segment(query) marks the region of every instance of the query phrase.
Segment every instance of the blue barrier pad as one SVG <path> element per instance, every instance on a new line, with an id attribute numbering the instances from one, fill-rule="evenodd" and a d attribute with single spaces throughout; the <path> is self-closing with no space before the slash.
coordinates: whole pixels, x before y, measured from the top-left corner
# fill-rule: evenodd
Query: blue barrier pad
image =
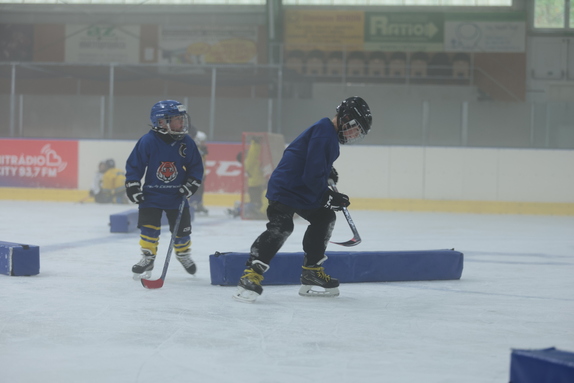
<path id="1" fill-rule="evenodd" d="M 131 209 L 126 211 L 110 215 L 110 232 L 115 233 L 121 232 L 122 233 L 126 233 L 134 231 L 137 229 L 138 217 L 138 209 Z"/>
<path id="2" fill-rule="evenodd" d="M 511 354 L 510 383 L 538 383 L 542 382 L 563 383 L 570 383 L 574 382 L 574 353 L 560 350 L 553 347 L 551 348 L 536 350 L 513 350 Z"/>
<path id="3" fill-rule="evenodd" d="M 137 230 L 138 219 L 139 213 L 138 209 L 131 209 L 126 211 L 110 215 L 110 232 L 115 233 L 126 233 L 131 232 Z M 168 225 L 168 221 L 165 212 L 162 215 L 161 226 L 165 226 Z M 191 221 L 194 222 L 194 207 L 190 206 L 190 213 Z"/>
<path id="4" fill-rule="evenodd" d="M 463 267 L 463 254 L 456 250 L 441 250 L 395 251 L 345 252 L 326 252 L 328 259 L 324 264 L 326 272 L 343 283 L 436 280 L 447 280 L 460 279 Z M 221 253 L 210 254 L 211 285 L 236 285 L 244 270 L 250 254 L 237 252 Z M 304 253 L 277 253 L 271 262 L 270 268 L 265 274 L 263 285 L 277 285 L 300 284 L 301 267 L 303 263 Z"/>
<path id="5" fill-rule="evenodd" d="M 0 241 L 0 273 L 13 276 L 27 276 L 36 275 L 40 273 L 39 246 L 22 244 Z"/>

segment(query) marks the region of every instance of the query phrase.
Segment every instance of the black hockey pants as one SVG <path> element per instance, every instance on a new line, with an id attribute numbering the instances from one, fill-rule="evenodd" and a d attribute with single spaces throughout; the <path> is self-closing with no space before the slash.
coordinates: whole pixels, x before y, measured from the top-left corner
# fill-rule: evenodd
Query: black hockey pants
<path id="1" fill-rule="evenodd" d="M 320 261 L 323 257 L 334 227 L 336 219 L 335 212 L 329 209 L 322 208 L 307 210 L 295 209 L 275 201 L 269 201 L 269 205 L 267 209 L 267 214 L 269 221 L 267 224 L 267 230 L 260 235 L 254 242 L 251 248 L 251 257 L 249 262 L 254 259 L 260 260 L 269 266 L 271 260 L 280 249 L 284 243 L 294 230 L 293 218 L 295 213 L 305 219 L 310 223 L 305 233 L 303 240 L 303 250 L 306 256 L 306 265 L 313 265 Z"/>

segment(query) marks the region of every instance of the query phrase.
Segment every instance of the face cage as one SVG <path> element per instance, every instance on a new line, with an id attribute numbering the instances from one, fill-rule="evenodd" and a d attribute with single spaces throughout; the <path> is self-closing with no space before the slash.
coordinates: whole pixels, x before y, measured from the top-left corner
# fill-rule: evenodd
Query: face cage
<path id="1" fill-rule="evenodd" d="M 165 134 L 169 134 L 173 139 L 179 140 L 183 138 L 183 136 L 187 135 L 189 131 L 190 124 L 189 120 L 189 116 L 186 112 L 182 114 L 167 117 L 165 125 L 161 127 L 159 127 L 158 131 Z M 182 116 L 182 127 L 181 131 L 175 131 L 171 130 L 170 122 L 172 118 Z"/>
<path id="2" fill-rule="evenodd" d="M 362 127 L 355 118 L 349 121 L 341 124 L 341 127 L 339 131 L 339 136 L 341 144 L 352 144 L 361 141 L 366 135 Z"/>

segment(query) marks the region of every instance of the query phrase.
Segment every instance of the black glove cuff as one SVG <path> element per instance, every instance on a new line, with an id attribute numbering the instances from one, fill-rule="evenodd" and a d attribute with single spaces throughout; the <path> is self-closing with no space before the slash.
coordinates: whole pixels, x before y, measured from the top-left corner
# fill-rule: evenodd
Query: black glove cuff
<path id="1" fill-rule="evenodd" d="M 328 178 L 331 180 L 333 180 L 333 183 L 336 184 L 338 183 L 339 178 L 337 170 L 333 167 L 332 168 L 330 174 Z"/>

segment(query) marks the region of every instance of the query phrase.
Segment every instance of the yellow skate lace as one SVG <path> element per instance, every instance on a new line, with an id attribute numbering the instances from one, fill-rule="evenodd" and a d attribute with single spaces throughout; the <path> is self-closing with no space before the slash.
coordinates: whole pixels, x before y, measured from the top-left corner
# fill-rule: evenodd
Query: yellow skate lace
<path id="1" fill-rule="evenodd" d="M 331 277 L 324 272 L 324 268 L 322 267 L 309 267 L 303 266 L 303 269 L 308 270 L 317 271 L 318 273 L 319 278 L 323 279 L 328 282 L 330 281 Z"/>
<path id="2" fill-rule="evenodd" d="M 254 271 L 254 270 L 250 268 L 244 270 L 244 274 L 243 277 L 245 277 L 249 279 L 251 281 L 257 284 L 261 284 L 261 282 L 264 278 L 263 275 L 260 274 Z"/>

